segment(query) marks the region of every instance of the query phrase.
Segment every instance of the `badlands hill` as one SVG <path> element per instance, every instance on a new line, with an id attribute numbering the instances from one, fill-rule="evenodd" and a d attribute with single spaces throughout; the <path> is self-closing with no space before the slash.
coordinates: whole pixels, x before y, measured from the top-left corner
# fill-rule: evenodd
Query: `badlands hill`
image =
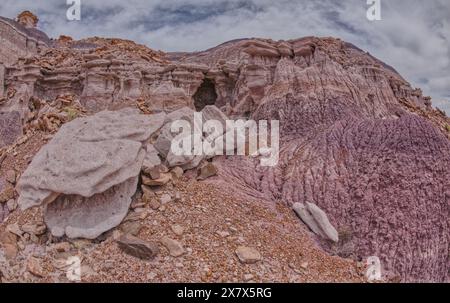
<path id="1" fill-rule="evenodd" d="M 0 233 L 0 280 L 5 281 L 66 281 L 66 260 L 72 256 L 81 258 L 82 281 L 365 281 L 366 259 L 372 255 L 380 258 L 384 281 L 449 281 L 450 120 L 440 111 L 432 107 L 431 99 L 409 84 L 396 70 L 351 44 L 336 38 L 307 37 L 293 40 L 247 39 L 231 41 L 202 52 L 190 53 L 164 53 L 130 41 L 95 37 L 78 41 L 64 35 L 55 41 L 35 28 L 37 20 L 27 12 L 15 20 L 0 17 Z M 280 162 L 274 167 L 261 167 L 258 156 L 229 156 L 177 158 L 169 152 L 171 135 L 167 128 L 174 119 L 183 119 L 193 122 L 193 111 L 202 111 L 206 117 L 221 119 L 280 120 Z"/>

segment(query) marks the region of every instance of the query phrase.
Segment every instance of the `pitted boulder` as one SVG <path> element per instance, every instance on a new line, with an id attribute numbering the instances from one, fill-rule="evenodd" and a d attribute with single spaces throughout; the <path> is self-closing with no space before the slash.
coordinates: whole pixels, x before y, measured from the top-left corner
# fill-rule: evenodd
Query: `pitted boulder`
<path id="1" fill-rule="evenodd" d="M 143 145 L 163 124 L 165 117 L 164 113 L 153 115 L 142 115 L 129 108 L 118 112 L 105 111 L 89 117 L 77 119 L 64 125 L 50 142 L 40 150 L 20 179 L 17 186 L 19 195 L 18 203 L 21 209 L 46 204 L 46 219 L 54 236 L 60 236 L 94 238 L 119 224 L 125 215 L 131 202 L 131 197 L 136 191 L 138 177 L 146 155 L 146 151 Z"/>
<path id="2" fill-rule="evenodd" d="M 160 114 L 148 116 L 137 114 L 128 110 L 115 112 L 105 111 L 90 117 L 77 119 L 63 126 L 51 141 L 40 150 L 22 176 L 18 183 L 17 189 L 20 195 L 18 202 L 19 206 L 24 209 L 44 203 L 52 202 L 59 194 L 76 195 L 87 197 L 100 193 L 139 174 L 146 153 L 141 144 L 163 125 L 165 114 Z"/>
<path id="3" fill-rule="evenodd" d="M 103 192 L 88 198 L 83 197 L 79 195 L 61 195 L 53 202 L 47 205 L 45 212 L 45 221 L 53 236 L 60 237 L 65 235 L 70 238 L 81 238 L 94 239 L 110 229 L 120 224 L 127 214 L 131 201 L 131 197 L 135 193 L 138 181 L 138 177 L 134 177 Z"/>

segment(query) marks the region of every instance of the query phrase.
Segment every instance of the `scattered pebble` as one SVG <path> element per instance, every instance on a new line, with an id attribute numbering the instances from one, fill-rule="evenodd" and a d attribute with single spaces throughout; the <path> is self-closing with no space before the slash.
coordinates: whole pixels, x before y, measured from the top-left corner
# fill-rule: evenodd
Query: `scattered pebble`
<path id="1" fill-rule="evenodd" d="M 250 247 L 244 246 L 239 246 L 236 250 L 235 252 L 241 262 L 241 263 L 248 264 L 252 264 L 257 262 L 261 260 L 261 256 L 259 252 L 255 249 Z"/>
<path id="2" fill-rule="evenodd" d="M 169 251 L 170 255 L 174 257 L 178 257 L 184 254 L 186 252 L 185 251 L 181 243 L 177 241 L 167 237 L 163 237 L 161 240 L 161 242 Z"/>
<path id="3" fill-rule="evenodd" d="M 181 226 L 177 224 L 175 224 L 171 226 L 171 230 L 178 236 L 179 236 L 183 235 L 184 231 L 184 227 Z"/>

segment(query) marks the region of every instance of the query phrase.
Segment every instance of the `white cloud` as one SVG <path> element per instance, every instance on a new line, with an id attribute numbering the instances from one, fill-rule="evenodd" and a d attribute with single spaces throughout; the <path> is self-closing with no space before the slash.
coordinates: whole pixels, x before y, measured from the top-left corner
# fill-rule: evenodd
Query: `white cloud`
<path id="1" fill-rule="evenodd" d="M 40 16 L 42 29 L 54 37 L 65 34 L 78 38 L 93 36 L 104 36 L 126 38 L 145 44 L 153 48 L 168 51 L 192 51 L 205 49 L 232 39 L 248 37 L 262 37 L 275 39 L 289 39 L 312 35 L 319 36 L 335 36 L 350 42 L 369 52 L 396 69 L 411 83 L 433 97 L 435 103 L 450 113 L 450 102 L 438 101 L 450 98 L 449 72 L 450 66 L 450 2 L 446 0 L 421 1 L 417 0 L 382 0 L 382 21 L 369 22 L 366 18 L 366 0 L 348 0 L 344 1 L 326 0 L 305 1 L 295 0 L 161 0 L 112 0 L 106 1 L 82 0 L 82 22 L 68 22 L 65 18 L 65 0 L 3 0 L 0 4 L 0 15 L 13 17 L 23 10 L 28 9 L 36 12 Z"/>

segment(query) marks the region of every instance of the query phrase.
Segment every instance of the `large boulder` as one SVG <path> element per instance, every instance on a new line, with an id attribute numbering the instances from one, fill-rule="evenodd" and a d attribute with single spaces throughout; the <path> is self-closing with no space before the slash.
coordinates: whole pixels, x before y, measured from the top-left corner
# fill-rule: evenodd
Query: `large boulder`
<path id="1" fill-rule="evenodd" d="M 146 153 L 143 145 L 163 124 L 165 117 L 164 113 L 153 115 L 142 115 L 130 108 L 118 112 L 104 111 L 92 116 L 78 119 L 64 125 L 49 143 L 40 150 L 18 182 L 17 189 L 19 195 L 18 204 L 23 209 L 43 204 L 47 205 L 45 216 L 51 231 L 57 237 L 65 233 L 70 237 L 79 237 L 94 238 L 103 232 L 119 224 L 125 215 L 131 201 L 130 197 L 136 192 L 137 181 Z M 99 215 L 102 211 L 106 214 Z"/>

